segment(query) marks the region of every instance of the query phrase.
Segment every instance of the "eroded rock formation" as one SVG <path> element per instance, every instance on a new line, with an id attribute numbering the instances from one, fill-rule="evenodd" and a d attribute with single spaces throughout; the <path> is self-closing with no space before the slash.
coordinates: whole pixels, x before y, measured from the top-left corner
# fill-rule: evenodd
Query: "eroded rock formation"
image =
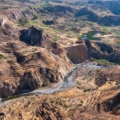
<path id="1" fill-rule="evenodd" d="M 0 97 L 5 97 L 16 93 L 21 91 L 22 90 L 34 90 L 39 88 L 43 86 L 47 86 L 51 83 L 56 83 L 62 80 L 67 73 L 72 67 L 72 64 L 66 56 L 66 55 L 63 49 L 60 53 L 61 54 L 56 54 L 56 53 L 46 49 L 45 45 L 51 46 L 51 48 L 55 49 L 50 41 L 48 37 L 44 36 L 41 30 L 40 31 L 35 28 L 31 27 L 28 31 L 24 31 L 24 35 L 23 33 L 22 36 L 23 40 L 28 40 L 29 44 L 29 40 L 33 39 L 33 45 L 36 45 L 34 46 L 30 46 L 18 40 L 12 40 L 5 42 L 3 42 L 0 46 L 1 53 L 0 62 L 1 67 L 0 70 L 0 77 L 1 81 L 0 86 Z M 45 48 L 41 48 L 41 46 L 43 47 Z M 38 46 L 40 47 L 35 47 Z"/>
<path id="2" fill-rule="evenodd" d="M 81 45 L 77 45 L 67 48 L 67 57 L 74 63 L 76 63 L 74 64 L 80 63 L 88 59 L 89 58 L 88 54 L 88 50 L 86 46 L 83 44 L 79 44 Z"/>

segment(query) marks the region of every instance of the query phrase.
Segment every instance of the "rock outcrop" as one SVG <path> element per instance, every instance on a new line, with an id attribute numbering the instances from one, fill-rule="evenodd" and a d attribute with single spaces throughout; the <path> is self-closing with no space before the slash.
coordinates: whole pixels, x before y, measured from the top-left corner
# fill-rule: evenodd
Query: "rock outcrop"
<path id="1" fill-rule="evenodd" d="M 91 58 L 100 59 L 105 59 L 109 61 L 110 62 L 111 62 L 115 63 L 120 64 L 120 55 L 119 51 L 116 50 L 109 45 L 101 42 L 92 42 L 88 40 L 84 41 L 83 41 L 79 43 L 78 41 L 75 45 L 76 46 L 69 47 L 66 49 L 67 53 L 67 57 L 74 63 L 80 63 L 84 61 L 89 59 L 90 60 Z"/>
<path id="2" fill-rule="evenodd" d="M 67 56 L 73 63 L 77 64 L 82 62 L 88 59 L 89 58 L 88 54 L 88 50 L 86 46 L 83 44 L 78 45 L 80 44 L 67 48 Z"/>
<path id="3" fill-rule="evenodd" d="M 105 59 L 111 62 L 113 62 L 119 64 L 120 64 L 120 52 L 116 50 L 109 45 L 104 43 L 96 42 L 92 42 L 88 40 L 86 41 L 85 42 L 85 43 L 88 49 L 88 53 L 90 57 L 92 57 L 96 59 Z"/>
<path id="4" fill-rule="evenodd" d="M 72 64 L 67 57 L 64 51 L 65 50 L 60 50 L 60 53 L 56 51 L 52 43 L 48 37 L 43 35 L 42 30 L 36 30 L 38 29 L 32 27 L 27 31 L 23 31 L 22 38 L 28 42 L 29 45 L 29 40 L 33 39 L 34 40 L 32 46 L 28 45 L 23 42 L 16 40 L 5 41 L 0 44 L 0 52 L 1 50 L 0 57 L 0 66 L 1 64 L 0 73 L 0 97 L 6 97 L 13 94 L 17 93 L 23 90 L 33 90 L 37 89 L 41 87 L 50 85 L 52 83 L 56 83 L 63 80 L 64 77 L 67 73 L 72 67 L 73 66 Z M 45 49 L 49 47 L 47 46 L 51 46 L 51 50 Z M 47 47 L 44 46 L 46 45 Z M 38 47 L 35 46 L 40 46 Z"/>
<path id="5" fill-rule="evenodd" d="M 21 30 L 20 33 L 21 33 L 20 37 L 19 37 L 21 41 L 25 42 L 26 44 L 34 46 L 38 46 L 46 48 L 46 49 L 51 47 L 51 43 L 52 43 L 50 39 L 49 40 L 49 36 L 45 34 L 43 30 L 39 30 L 32 26 L 33 27 L 31 27 L 27 30 Z"/>
<path id="6" fill-rule="evenodd" d="M 114 67 L 112 68 L 108 68 L 102 69 L 98 72 L 96 77 L 95 78 L 95 84 L 99 85 L 97 86 L 102 86 L 103 85 L 107 82 L 117 84 L 115 85 L 119 84 L 120 79 L 120 75 L 119 71 L 120 73 L 120 68 L 118 67 Z"/>
<path id="7" fill-rule="evenodd" d="M 53 19 L 49 20 L 43 20 L 43 23 L 47 25 L 51 25 L 55 24 L 59 22 L 59 18 L 57 17 L 53 17 Z"/>
<path id="8" fill-rule="evenodd" d="M 42 119 L 40 120 L 58 120 L 56 119 L 62 120 L 66 120 L 67 115 L 64 112 L 64 106 L 63 108 L 59 106 L 59 99 L 56 98 L 52 96 L 39 96 L 35 97 L 35 96 L 33 97 L 29 97 L 26 99 L 25 97 L 13 103 L 13 102 L 9 104 L 11 105 L 6 107 L 6 110 L 2 110 L 4 111 L 2 112 L 1 112 L 1 108 L 0 110 L 0 114 L 1 113 L 5 114 L 3 115 L 5 116 L 1 116 L 5 119 L 4 120 L 10 119 L 9 120 L 15 119 L 13 120 L 27 120 L 29 119 L 38 120 Z M 10 106 L 15 109 L 10 110 L 12 111 L 7 111 L 7 109 L 12 108 Z"/>
<path id="9" fill-rule="evenodd" d="M 19 36 L 18 29 L 12 26 L 11 24 L 6 23 L 2 26 L 0 26 L 0 42 L 4 42 L 7 41 L 15 39 L 13 40 L 15 40 L 19 38 Z"/>
<path id="10" fill-rule="evenodd" d="M 3 26 L 8 20 L 7 16 L 6 18 L 0 18 L 0 26 Z"/>

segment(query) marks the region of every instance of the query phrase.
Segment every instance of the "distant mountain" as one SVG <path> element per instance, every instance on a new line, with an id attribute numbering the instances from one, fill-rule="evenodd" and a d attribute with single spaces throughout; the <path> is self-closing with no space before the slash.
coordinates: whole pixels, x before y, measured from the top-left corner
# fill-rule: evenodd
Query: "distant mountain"
<path id="1" fill-rule="evenodd" d="M 96 4 L 101 5 L 107 8 L 115 14 L 118 15 L 120 15 L 120 0 L 113 0 L 109 1 L 111 0 L 107 1 L 100 0 L 98 1 L 94 0 L 90 0 L 89 2 L 88 0 L 88 4 Z"/>

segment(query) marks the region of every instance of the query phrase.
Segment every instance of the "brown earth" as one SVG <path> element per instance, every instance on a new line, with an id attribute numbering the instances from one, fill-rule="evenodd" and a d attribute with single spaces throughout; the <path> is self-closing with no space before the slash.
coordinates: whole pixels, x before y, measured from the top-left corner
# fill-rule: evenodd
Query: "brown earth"
<path id="1" fill-rule="evenodd" d="M 88 51 L 87 47 L 83 44 L 78 45 L 80 44 L 67 48 L 68 53 L 67 51 L 67 56 L 72 62 L 76 64 L 79 63 L 80 63 L 86 60 L 87 58 L 88 60 Z"/>
<path id="2" fill-rule="evenodd" d="M 117 88 L 113 90 L 98 91 L 88 92 L 79 94 L 80 90 L 79 92 L 78 90 L 75 97 L 75 93 L 69 95 L 69 97 L 61 97 L 61 95 L 58 93 L 57 93 L 53 95 L 40 95 L 18 98 L 20 99 L 13 100 L 0 108 L 0 116 L 4 118 L 4 120 L 22 120 L 31 120 L 29 119 L 36 120 L 48 120 L 46 119 L 55 120 L 82 120 L 91 120 L 95 119 L 102 120 L 108 120 L 112 119 L 119 120 L 120 117 L 118 116 L 120 115 L 119 108 L 120 102 L 119 104 L 120 90 Z M 67 92 L 65 90 L 63 93 L 62 91 L 62 96 Z M 69 93 L 68 91 L 67 96 Z M 75 92 L 74 89 L 73 92 Z"/>
<path id="3" fill-rule="evenodd" d="M 40 35 L 44 36 L 43 37 L 43 38 L 47 38 L 42 34 L 36 34 L 38 33 L 36 31 L 32 31 L 31 35 L 32 33 L 36 33 L 33 36 L 37 38 L 33 40 L 39 40 L 37 41 L 35 42 L 39 44 L 39 42 L 42 39 L 42 44 L 43 42 L 45 46 L 42 47 L 44 48 L 34 46 L 30 46 L 18 40 L 1 41 L 0 48 L 1 53 L 0 65 L 1 63 L 0 74 L 1 83 L 0 88 L 1 94 L 0 92 L 0 97 L 5 97 L 21 91 L 22 90 L 32 90 L 40 88 L 40 87 L 50 85 L 50 83 L 56 83 L 62 80 L 63 80 L 64 76 L 70 71 L 73 65 L 72 64 L 66 56 L 66 55 L 63 49 L 60 54 L 56 54 L 55 52 L 52 53 L 51 50 L 56 51 L 52 47 L 52 42 L 48 39 L 44 39 L 38 37 Z M 51 49 L 47 50 L 47 45 L 50 46 L 51 46 Z"/>
<path id="4" fill-rule="evenodd" d="M 81 12 L 85 11 L 82 16 L 89 14 L 88 19 L 97 22 L 99 16 L 93 11 L 86 8 L 80 9 L 72 7 L 69 5 L 57 5 L 45 8 L 38 8 L 29 7 L 29 3 L 16 3 L 14 8 L 7 4 L 0 5 L 0 69 L 0 97 L 7 97 L 16 94 L 25 90 L 30 90 L 30 91 L 44 87 L 52 87 L 52 84 L 62 81 L 67 74 L 73 67 L 73 63 L 79 63 L 92 60 L 91 58 L 99 59 L 103 59 L 120 64 L 120 53 L 113 47 L 109 45 L 102 42 L 92 42 L 88 40 L 80 42 L 73 38 L 69 39 L 70 44 L 63 44 L 69 41 L 52 41 L 53 34 L 49 35 L 50 29 L 47 30 L 49 31 L 47 34 L 43 29 L 35 28 L 34 26 L 30 27 L 17 25 L 20 19 L 32 20 L 35 16 L 36 12 L 40 14 L 48 14 L 52 15 L 54 13 L 55 15 L 64 16 L 71 21 L 68 17 L 73 17 L 77 13 L 80 17 Z M 120 69 L 119 65 L 117 66 L 109 67 L 105 68 L 95 69 L 87 67 L 83 67 L 77 70 L 75 78 L 76 86 L 71 88 L 60 91 L 51 94 L 44 95 L 34 94 L 30 94 L 30 96 L 25 95 L 25 96 L 8 101 L 4 104 L 0 103 L 0 120 L 120 120 L 120 101 L 119 103 L 120 96 L 120 84 L 119 86 L 120 77 L 119 73 Z M 99 22 L 104 24 L 110 24 L 111 26 L 111 21 L 114 21 L 112 16 L 105 16 L 104 18 L 102 17 Z M 114 24 L 119 24 L 119 16 L 114 16 L 116 23 Z M 31 0 L 33 4 L 34 3 L 39 1 L 35 1 Z M 93 20 L 89 19 L 92 14 Z M 42 20 L 41 16 L 39 20 L 43 21 Z M 23 7 L 19 7 L 20 4 Z M 77 19 L 73 20 L 77 22 Z M 83 64 L 87 65 L 87 62 Z M 109 21 L 106 23 L 105 20 Z"/>

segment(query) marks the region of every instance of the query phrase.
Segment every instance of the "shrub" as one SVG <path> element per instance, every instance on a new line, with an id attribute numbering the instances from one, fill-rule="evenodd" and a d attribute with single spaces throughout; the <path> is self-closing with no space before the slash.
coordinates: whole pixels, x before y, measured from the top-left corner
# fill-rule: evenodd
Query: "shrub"
<path id="1" fill-rule="evenodd" d="M 84 92 L 87 92 L 91 90 L 90 88 L 86 88 L 85 90 L 84 88 Z"/>
<path id="2" fill-rule="evenodd" d="M 33 16 L 33 20 L 39 19 L 38 18 L 38 16 L 34 14 Z"/>
<path id="3" fill-rule="evenodd" d="M 21 26 L 25 26 L 28 22 L 27 19 L 24 18 L 20 18 L 19 21 L 18 21 Z"/>
<path id="4" fill-rule="evenodd" d="M 0 55 L 0 59 L 2 59 L 4 57 L 1 53 Z"/>
<path id="5" fill-rule="evenodd" d="M 53 41 L 57 41 L 59 38 L 59 36 L 55 36 L 53 39 Z"/>
<path id="6" fill-rule="evenodd" d="M 117 64 L 113 62 L 111 62 L 107 61 L 109 60 L 101 59 L 95 59 L 94 61 L 100 65 L 107 66 L 113 66 Z"/>

